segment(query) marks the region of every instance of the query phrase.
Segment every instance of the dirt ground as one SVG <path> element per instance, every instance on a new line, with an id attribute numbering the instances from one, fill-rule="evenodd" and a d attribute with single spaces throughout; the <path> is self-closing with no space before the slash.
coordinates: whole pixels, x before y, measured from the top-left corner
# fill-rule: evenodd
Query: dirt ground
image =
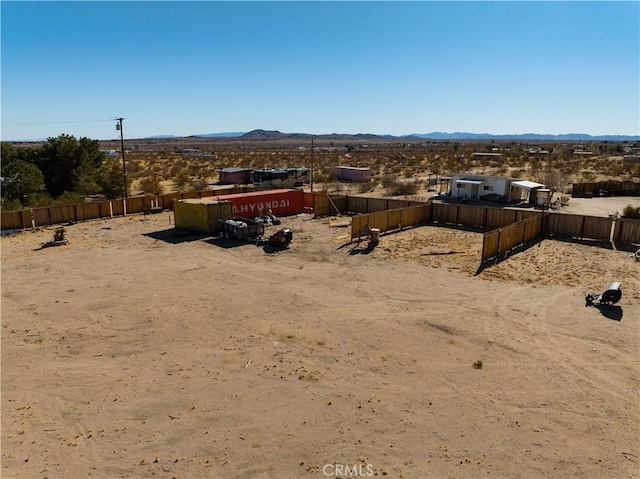
<path id="1" fill-rule="evenodd" d="M 2 478 L 312 478 L 341 477 L 436 478 L 517 477 L 640 478 L 640 265 L 627 252 L 548 239 L 477 274 L 482 234 L 427 225 L 384 236 L 373 251 L 346 242 L 348 231 L 307 215 L 284 218 L 283 224 L 295 233 L 290 249 L 271 253 L 257 246 L 212 238 L 175 235 L 171 213 L 91 221 L 66 227 L 67 246 L 37 249 L 52 238 L 52 228 L 2 237 Z M 584 306 L 585 292 L 600 292 L 610 280 L 622 282 L 623 298 L 613 309 Z"/>

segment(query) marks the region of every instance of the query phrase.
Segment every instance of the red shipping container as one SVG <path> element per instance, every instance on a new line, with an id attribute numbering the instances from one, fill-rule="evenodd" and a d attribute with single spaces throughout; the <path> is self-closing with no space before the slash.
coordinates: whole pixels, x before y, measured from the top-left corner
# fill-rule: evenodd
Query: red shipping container
<path id="1" fill-rule="evenodd" d="M 233 216 L 251 218 L 265 214 L 270 210 L 275 216 L 286 216 L 304 212 L 304 194 L 302 190 L 292 189 L 278 189 L 276 190 L 270 190 L 226 195 L 218 197 L 210 197 L 207 199 L 218 198 L 232 202 Z"/>

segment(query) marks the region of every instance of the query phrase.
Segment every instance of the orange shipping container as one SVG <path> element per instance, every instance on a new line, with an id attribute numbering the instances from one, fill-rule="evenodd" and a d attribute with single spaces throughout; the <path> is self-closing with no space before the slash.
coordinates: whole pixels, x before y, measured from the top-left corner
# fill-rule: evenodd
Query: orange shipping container
<path id="1" fill-rule="evenodd" d="M 225 195 L 223 200 L 232 202 L 233 216 L 252 218 L 266 214 L 270 209 L 275 216 L 284 216 L 302 213 L 304 209 L 303 191 L 295 189 L 279 189 L 275 190 L 270 190 L 236 194 Z"/>

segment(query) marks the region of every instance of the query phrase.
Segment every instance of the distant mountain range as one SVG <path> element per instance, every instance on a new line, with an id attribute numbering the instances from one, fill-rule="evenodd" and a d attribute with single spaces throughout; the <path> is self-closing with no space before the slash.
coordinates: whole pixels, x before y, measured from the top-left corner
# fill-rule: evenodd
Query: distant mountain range
<path id="1" fill-rule="evenodd" d="M 248 132 L 236 132 L 212 133 L 191 135 L 191 137 L 204 138 L 244 138 L 248 140 L 273 140 L 296 139 L 309 139 L 313 138 L 324 139 L 344 139 L 365 140 L 386 139 L 409 140 L 421 140 L 425 139 L 438 140 L 515 140 L 538 141 L 640 141 L 640 136 L 622 135 L 599 135 L 595 136 L 579 133 L 558 134 L 560 135 L 531 133 L 517 134 L 498 134 L 459 132 L 450 133 L 444 132 L 418 133 L 398 136 L 390 135 L 378 135 L 361 133 L 355 134 L 340 134 L 336 133 L 328 134 L 285 133 L 275 130 L 266 130 L 259 129 Z M 160 139 L 178 137 L 173 135 L 158 135 L 149 138 Z"/>

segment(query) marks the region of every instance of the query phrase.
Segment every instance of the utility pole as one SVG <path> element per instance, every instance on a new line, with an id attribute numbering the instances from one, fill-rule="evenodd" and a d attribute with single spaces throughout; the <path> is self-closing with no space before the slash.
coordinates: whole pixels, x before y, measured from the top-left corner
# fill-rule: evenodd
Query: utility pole
<path id="1" fill-rule="evenodd" d="M 312 194 L 313 192 L 314 170 L 314 141 L 312 136 L 311 141 L 311 169 L 310 190 Z"/>
<path id="2" fill-rule="evenodd" d="M 122 123 L 124 118 L 120 117 L 115 119 L 119 122 L 116 126 L 116 129 L 120 131 L 121 146 L 122 160 L 123 171 L 124 189 L 124 197 L 128 199 L 128 193 L 127 182 L 126 171 L 125 154 L 123 134 L 123 128 Z"/>

